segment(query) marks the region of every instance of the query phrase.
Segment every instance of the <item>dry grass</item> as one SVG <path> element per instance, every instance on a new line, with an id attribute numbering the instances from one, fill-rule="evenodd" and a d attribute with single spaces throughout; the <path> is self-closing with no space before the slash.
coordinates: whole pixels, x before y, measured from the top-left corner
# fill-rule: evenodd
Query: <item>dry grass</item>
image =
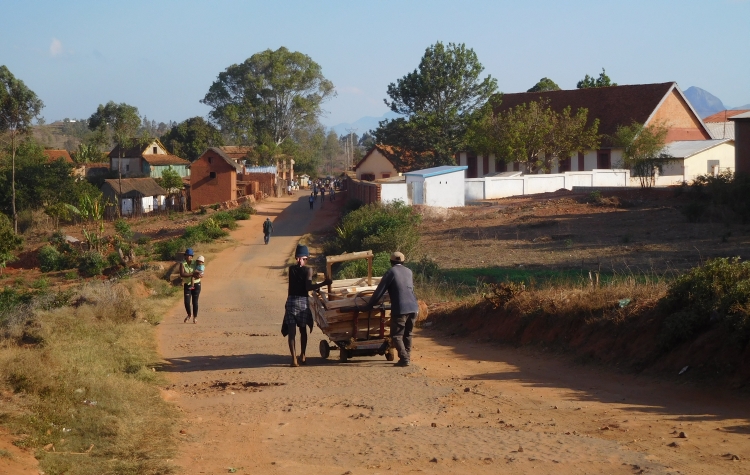
<path id="1" fill-rule="evenodd" d="M 7 386 L 17 395 L 13 398 L 19 410 L 8 415 L 8 424 L 19 438 L 17 445 L 34 449 L 43 471 L 48 474 L 165 474 L 174 471 L 167 459 L 173 455 L 176 445 L 174 426 L 177 415 L 174 408 L 161 399 L 158 388 L 162 377 L 151 369 L 158 362 L 153 323 L 171 301 L 164 294 L 148 288 L 138 279 L 132 279 L 123 284 L 106 282 L 85 284 L 73 297 L 74 305 L 46 311 L 37 306 L 27 313 L 25 321 L 15 323 L 23 327 L 21 340 L 5 338 L 0 349 L 0 371 Z"/>

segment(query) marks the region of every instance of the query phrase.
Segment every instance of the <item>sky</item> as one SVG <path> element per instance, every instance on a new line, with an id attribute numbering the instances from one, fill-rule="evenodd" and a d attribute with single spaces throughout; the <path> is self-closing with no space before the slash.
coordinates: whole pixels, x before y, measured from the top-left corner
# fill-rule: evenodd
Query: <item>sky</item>
<path id="1" fill-rule="evenodd" d="M 464 44 L 475 51 L 487 74 L 496 78 L 501 92 L 524 92 L 543 77 L 549 77 L 564 89 L 572 89 L 585 74 L 597 76 L 604 67 L 608 76 L 621 85 L 676 81 L 683 90 L 695 85 L 717 96 L 730 108 L 750 103 L 750 0 L 602 0 L 448 1 L 442 0 L 290 1 L 215 1 L 4 0 L 0 22 L 0 65 L 4 64 L 46 103 L 42 113 L 48 123 L 65 118 L 88 118 L 99 105 L 111 100 L 137 106 L 141 114 L 159 122 L 207 115 L 210 109 L 200 102 L 219 73 L 261 51 L 283 47 L 306 54 L 322 66 L 323 74 L 336 85 L 337 96 L 324 104 L 325 114 L 320 121 L 328 126 L 386 113 L 386 86 L 417 68 L 425 49 L 438 41 Z"/>

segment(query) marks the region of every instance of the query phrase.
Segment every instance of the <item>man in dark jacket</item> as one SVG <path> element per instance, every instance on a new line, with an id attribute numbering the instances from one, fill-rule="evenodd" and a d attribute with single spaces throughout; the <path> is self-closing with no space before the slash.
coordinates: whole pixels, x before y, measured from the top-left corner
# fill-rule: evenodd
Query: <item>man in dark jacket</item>
<path id="1" fill-rule="evenodd" d="M 370 300 L 369 307 L 371 308 L 381 300 L 385 292 L 389 293 L 391 305 L 391 324 L 390 333 L 392 346 L 396 349 L 399 355 L 399 360 L 395 366 L 410 366 L 410 353 L 412 345 L 412 333 L 419 309 L 418 303 L 414 291 L 412 271 L 403 266 L 406 257 L 400 252 L 393 252 L 390 261 L 392 267 L 385 273 Z"/>

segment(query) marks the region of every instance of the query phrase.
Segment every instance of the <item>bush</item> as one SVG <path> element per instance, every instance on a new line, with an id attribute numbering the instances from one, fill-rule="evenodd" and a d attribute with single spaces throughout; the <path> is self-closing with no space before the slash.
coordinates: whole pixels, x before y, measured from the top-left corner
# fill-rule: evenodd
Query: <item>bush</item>
<path id="1" fill-rule="evenodd" d="M 343 214 L 346 215 L 361 208 L 364 204 L 362 201 L 356 198 L 351 198 L 346 201 L 343 210 Z"/>
<path id="2" fill-rule="evenodd" d="M 221 212 L 215 213 L 212 217 L 206 220 L 201 224 L 207 227 L 216 227 L 228 229 L 233 230 L 237 228 L 236 219 L 231 212 L 227 211 L 223 211 Z"/>
<path id="3" fill-rule="evenodd" d="M 177 254 L 197 243 L 207 243 L 226 236 L 229 234 L 221 227 L 226 227 L 230 229 L 235 229 L 237 225 L 234 219 L 227 212 L 221 212 L 195 226 L 190 226 L 186 228 L 183 234 L 180 238 L 175 238 L 155 244 L 155 251 L 162 260 L 174 260 Z"/>
<path id="4" fill-rule="evenodd" d="M 660 303 L 661 311 L 668 315 L 665 321 L 662 333 L 662 342 L 666 348 L 670 348 L 690 339 L 706 329 L 713 323 L 722 323 L 731 326 L 732 334 L 743 344 L 750 340 L 750 262 L 740 262 L 739 258 L 721 258 L 709 261 L 703 266 L 695 268 L 679 277 L 670 287 L 667 294 Z"/>
<path id="5" fill-rule="evenodd" d="M 438 264 L 428 257 L 422 257 L 420 260 L 411 262 L 407 261 L 404 265 L 412 270 L 415 282 L 425 283 L 433 281 L 441 277 L 441 273 Z"/>
<path id="6" fill-rule="evenodd" d="M 367 260 L 364 259 L 360 259 L 355 261 L 344 262 L 336 274 L 336 279 L 348 279 L 367 276 Z M 382 252 L 375 255 L 373 261 L 373 276 L 383 276 L 391 266 L 390 263 L 390 252 Z"/>
<path id="7" fill-rule="evenodd" d="M 693 201 L 684 206 L 681 210 L 682 214 L 687 218 L 688 222 L 693 223 L 699 222 L 701 218 L 705 213 L 706 209 L 706 205 L 704 203 L 697 201 Z"/>
<path id="8" fill-rule="evenodd" d="M 386 252 L 401 251 L 408 259 L 416 249 L 419 238 L 417 227 L 422 217 L 414 212 L 412 208 L 400 202 L 384 203 L 374 203 L 360 208 L 343 217 L 340 226 L 336 228 L 336 237 L 325 245 L 325 253 L 330 255 L 367 250 L 371 250 L 376 254 Z"/>
<path id="9" fill-rule="evenodd" d="M 48 272 L 57 270 L 59 268 L 62 257 L 59 251 L 54 247 L 50 245 L 45 245 L 38 251 L 38 258 L 42 272 Z"/>
<path id="10" fill-rule="evenodd" d="M 79 261 L 78 270 L 81 275 L 90 277 L 92 276 L 101 275 L 104 269 L 107 268 L 107 262 L 99 252 L 93 251 L 87 251 L 82 253 Z"/>
<path id="11" fill-rule="evenodd" d="M 114 228 L 118 235 L 127 241 L 130 241 L 133 237 L 133 232 L 131 228 L 127 222 L 123 219 L 117 219 L 114 224 Z"/>

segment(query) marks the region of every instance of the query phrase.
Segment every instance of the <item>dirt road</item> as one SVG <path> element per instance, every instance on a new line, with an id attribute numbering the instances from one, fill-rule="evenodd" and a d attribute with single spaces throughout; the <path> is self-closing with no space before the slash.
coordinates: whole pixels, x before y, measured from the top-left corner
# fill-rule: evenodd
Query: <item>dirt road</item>
<path id="1" fill-rule="evenodd" d="M 160 326 L 160 345 L 171 384 L 163 393 L 184 411 L 183 440 L 176 463 L 187 473 L 330 474 L 465 473 L 594 474 L 680 473 L 685 474 L 750 473 L 750 408 L 740 396 L 707 391 L 579 366 L 541 354 L 453 339 L 431 329 L 420 330 L 415 341 L 414 366 L 396 369 L 382 357 L 356 358 L 341 365 L 334 356 L 326 362 L 318 356 L 319 328 L 311 334 L 308 365 L 292 369 L 285 340 L 279 333 L 286 293 L 283 267 L 299 236 L 312 224 L 325 224 L 328 218 L 314 220 L 322 211 L 310 211 L 303 195 L 264 202 L 259 214 L 278 215 L 270 244 L 264 246 L 257 216 L 232 234 L 239 243 L 208 262 L 198 325 L 182 324 L 184 311 L 180 303 Z"/>

